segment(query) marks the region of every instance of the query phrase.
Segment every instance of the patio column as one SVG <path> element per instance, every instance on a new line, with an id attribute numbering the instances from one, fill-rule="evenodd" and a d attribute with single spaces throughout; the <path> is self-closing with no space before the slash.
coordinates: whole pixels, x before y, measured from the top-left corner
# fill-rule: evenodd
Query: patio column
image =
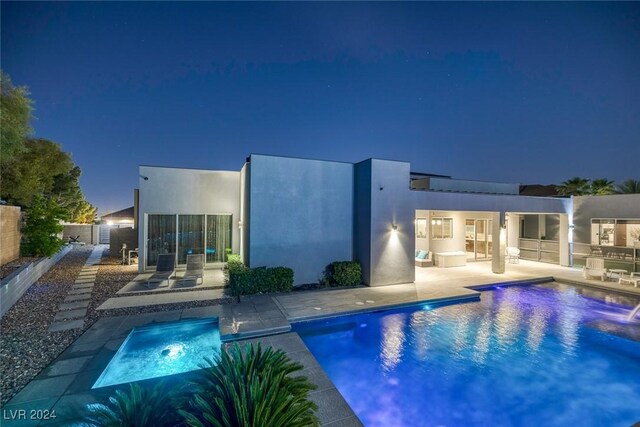
<path id="1" fill-rule="evenodd" d="M 492 215 L 492 272 L 498 274 L 503 274 L 505 271 L 505 261 L 506 239 L 505 216 L 505 212 L 494 212 Z"/>
<path id="2" fill-rule="evenodd" d="M 559 214 L 559 264 L 562 266 L 571 266 L 571 244 L 573 240 L 573 231 L 569 225 L 569 216 L 566 214 Z"/>

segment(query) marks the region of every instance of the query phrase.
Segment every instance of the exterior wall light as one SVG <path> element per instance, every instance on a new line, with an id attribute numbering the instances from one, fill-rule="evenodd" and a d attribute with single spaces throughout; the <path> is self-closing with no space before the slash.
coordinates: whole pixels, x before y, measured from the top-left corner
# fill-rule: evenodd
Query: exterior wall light
<path id="1" fill-rule="evenodd" d="M 393 232 L 397 232 L 398 228 L 397 224 L 392 224 L 392 230 Z"/>

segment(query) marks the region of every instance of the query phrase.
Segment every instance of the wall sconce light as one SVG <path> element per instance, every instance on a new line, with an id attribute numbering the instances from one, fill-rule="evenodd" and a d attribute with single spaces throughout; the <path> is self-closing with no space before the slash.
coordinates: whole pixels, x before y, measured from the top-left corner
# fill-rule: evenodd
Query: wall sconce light
<path id="1" fill-rule="evenodd" d="M 397 224 L 392 224 L 392 230 L 393 232 L 397 232 L 398 228 Z"/>
<path id="2" fill-rule="evenodd" d="M 575 228 L 575 224 L 570 224 L 569 227 L 570 230 L 574 230 Z"/>
<path id="3" fill-rule="evenodd" d="M 141 175 L 139 175 L 140 177 L 141 178 L 146 181 L 149 180 L 149 177 Z"/>

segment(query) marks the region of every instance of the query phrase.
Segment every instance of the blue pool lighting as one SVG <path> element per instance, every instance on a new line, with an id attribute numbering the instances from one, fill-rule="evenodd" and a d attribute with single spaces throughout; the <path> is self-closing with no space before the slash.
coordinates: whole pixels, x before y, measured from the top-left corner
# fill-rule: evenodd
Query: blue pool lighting
<path id="1" fill-rule="evenodd" d="M 168 324 L 143 327 L 133 329 L 96 382 L 92 388 L 97 388 L 192 371 L 200 368 L 206 357 L 211 358 L 220 353 L 221 343 L 217 317 L 192 321 L 185 321 Z"/>

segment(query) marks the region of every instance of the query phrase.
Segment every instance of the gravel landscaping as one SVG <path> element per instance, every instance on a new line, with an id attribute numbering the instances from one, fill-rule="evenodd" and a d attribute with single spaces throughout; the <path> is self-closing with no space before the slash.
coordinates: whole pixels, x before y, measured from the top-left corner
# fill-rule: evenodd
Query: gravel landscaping
<path id="1" fill-rule="evenodd" d="M 83 328 L 54 332 L 49 332 L 48 328 L 59 310 L 59 306 L 66 297 L 94 246 L 87 245 L 76 247 L 26 291 L 22 298 L 0 319 L 0 374 L 2 379 L 1 390 L 1 404 L 3 405 L 26 385 L 86 330 L 101 317 L 163 311 L 230 303 L 232 299 L 226 297 L 214 300 L 118 309 L 103 311 L 95 311 L 99 306 L 137 276 L 137 265 L 122 265 L 119 258 L 109 258 L 108 250 L 104 250 L 93 289 Z"/>
<path id="2" fill-rule="evenodd" d="M 8 276 L 23 265 L 31 263 L 36 261 L 41 258 L 35 257 L 21 257 L 5 264 L 0 267 L 0 280 L 1 280 Z"/>
<path id="3" fill-rule="evenodd" d="M 72 342 L 82 333 L 81 329 L 59 332 L 49 332 L 48 328 L 58 310 L 58 306 L 63 301 L 90 253 L 91 247 L 75 248 L 61 259 L 57 264 L 28 289 L 20 299 L 0 320 L 0 370 L 2 378 L 1 387 L 1 403 L 4 404 L 54 359 Z"/>

